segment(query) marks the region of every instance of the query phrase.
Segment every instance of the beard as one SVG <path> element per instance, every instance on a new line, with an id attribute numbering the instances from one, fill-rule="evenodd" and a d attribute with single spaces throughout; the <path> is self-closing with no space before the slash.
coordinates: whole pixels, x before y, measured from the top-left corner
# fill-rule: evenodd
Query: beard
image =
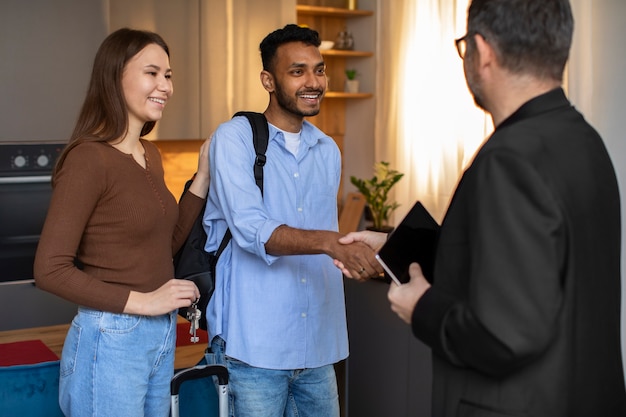
<path id="1" fill-rule="evenodd" d="M 300 93 L 296 93 L 296 98 L 290 96 L 283 90 L 281 85 L 276 84 L 275 89 L 275 96 L 280 107 L 288 112 L 300 117 L 306 117 L 313 116 L 317 115 L 320 111 L 320 106 L 311 109 L 303 110 L 298 107 L 298 102 L 297 95 Z M 323 91 L 312 91 L 321 95 L 322 95 Z"/>
<path id="2" fill-rule="evenodd" d="M 475 66 L 473 60 L 468 56 L 466 56 L 466 60 L 464 62 L 464 69 L 466 81 L 469 90 L 473 97 L 475 103 L 481 110 L 487 111 L 485 104 L 484 96 L 481 83 L 480 77 L 475 70 Z"/>

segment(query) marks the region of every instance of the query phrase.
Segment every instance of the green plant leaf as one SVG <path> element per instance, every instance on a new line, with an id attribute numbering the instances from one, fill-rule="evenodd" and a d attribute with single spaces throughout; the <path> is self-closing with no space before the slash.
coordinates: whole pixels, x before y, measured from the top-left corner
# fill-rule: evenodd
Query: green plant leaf
<path id="1" fill-rule="evenodd" d="M 355 69 L 348 69 L 346 70 L 345 71 L 346 76 L 349 80 L 353 80 L 355 79 L 357 74 L 357 70 Z"/>
<path id="2" fill-rule="evenodd" d="M 372 214 L 373 222 L 375 228 L 381 228 L 386 225 L 390 216 L 400 205 L 396 202 L 388 202 L 388 194 L 392 187 L 405 175 L 396 170 L 390 169 L 388 162 L 382 161 L 374 164 L 374 176 L 368 180 L 361 179 L 351 176 L 350 181 L 358 190 L 362 194 L 363 194 Z"/>

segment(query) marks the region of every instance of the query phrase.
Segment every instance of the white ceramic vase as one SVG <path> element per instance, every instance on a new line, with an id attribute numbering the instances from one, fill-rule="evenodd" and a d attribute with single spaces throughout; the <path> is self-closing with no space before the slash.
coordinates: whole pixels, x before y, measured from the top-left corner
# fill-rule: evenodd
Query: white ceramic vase
<path id="1" fill-rule="evenodd" d="M 349 80 L 348 78 L 345 82 L 345 92 L 352 93 L 358 93 L 359 91 L 359 80 Z"/>

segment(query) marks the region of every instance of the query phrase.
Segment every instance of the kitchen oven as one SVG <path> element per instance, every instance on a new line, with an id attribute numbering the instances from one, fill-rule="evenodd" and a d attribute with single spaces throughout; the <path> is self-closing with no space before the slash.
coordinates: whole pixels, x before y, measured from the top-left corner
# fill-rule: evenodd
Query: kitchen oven
<path id="1" fill-rule="evenodd" d="M 33 262 L 42 227 L 45 219 L 52 191 L 51 176 L 54 165 L 65 144 L 54 143 L 0 143 L 0 330 L 56 324 L 69 322 L 75 310 L 74 306 L 57 297 L 37 289 L 34 284 L 33 269 Z"/>

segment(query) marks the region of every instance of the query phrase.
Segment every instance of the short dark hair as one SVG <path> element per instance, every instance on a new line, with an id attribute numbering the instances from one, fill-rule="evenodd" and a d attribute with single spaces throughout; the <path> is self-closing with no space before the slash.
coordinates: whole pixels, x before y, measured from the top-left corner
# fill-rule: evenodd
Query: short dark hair
<path id="1" fill-rule="evenodd" d="M 548 78 L 561 81 L 571 45 L 574 24 L 569 0 L 472 0 L 468 13 L 467 30 L 468 35 L 480 34 L 495 48 L 499 62 L 505 68 L 515 73 L 527 73 L 543 79 Z"/>
<path id="2" fill-rule="evenodd" d="M 278 47 L 284 44 L 292 42 L 301 42 L 307 45 L 312 45 L 318 47 L 322 43 L 318 32 L 312 29 L 294 24 L 287 24 L 287 25 L 268 34 L 260 43 L 260 47 L 263 69 L 267 71 L 271 71 L 273 66 L 274 60 Z"/>

